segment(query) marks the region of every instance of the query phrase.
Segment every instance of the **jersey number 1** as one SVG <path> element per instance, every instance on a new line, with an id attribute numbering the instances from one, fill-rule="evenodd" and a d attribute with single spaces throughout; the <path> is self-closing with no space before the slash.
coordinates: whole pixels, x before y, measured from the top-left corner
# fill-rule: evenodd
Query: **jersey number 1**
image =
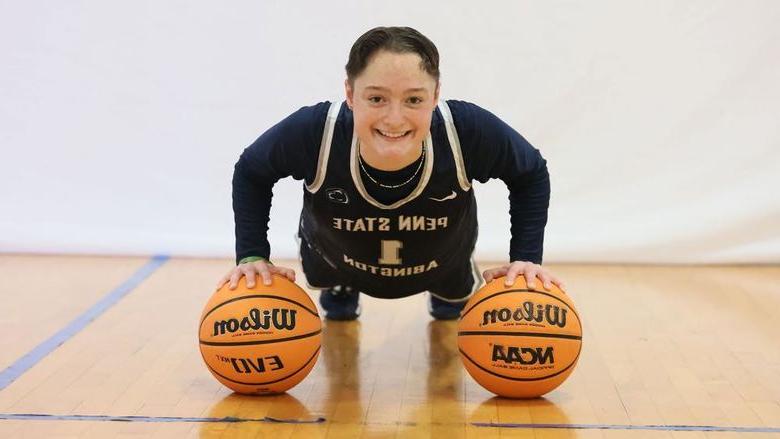
<path id="1" fill-rule="evenodd" d="M 404 247 L 402 241 L 394 240 L 381 240 L 381 256 L 378 262 L 382 265 L 401 265 L 402 261 L 400 257 L 400 249 Z"/>

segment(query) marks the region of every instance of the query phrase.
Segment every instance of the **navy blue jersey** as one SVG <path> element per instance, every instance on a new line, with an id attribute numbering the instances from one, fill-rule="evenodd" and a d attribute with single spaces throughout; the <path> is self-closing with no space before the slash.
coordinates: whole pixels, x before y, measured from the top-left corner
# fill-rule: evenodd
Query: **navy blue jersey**
<path id="1" fill-rule="evenodd" d="M 272 186 L 280 178 L 288 176 L 304 180 L 304 203 L 300 223 L 300 234 L 308 246 L 339 274 L 339 279 L 362 291 L 382 297 L 397 297 L 424 291 L 470 259 L 477 237 L 476 204 L 471 186 L 472 180 L 484 182 L 491 178 L 502 178 L 509 188 L 511 223 L 510 259 L 541 263 L 544 231 L 549 200 L 549 180 L 545 160 L 522 136 L 491 113 L 473 104 L 459 101 L 442 101 L 433 115 L 430 132 L 424 144 L 423 168 L 400 199 L 376 196 L 377 188 L 367 188 L 358 163 L 358 152 L 351 112 L 345 104 L 325 102 L 301 109 L 266 132 L 243 153 L 235 168 L 233 190 L 237 260 L 250 256 L 270 257 L 270 250 L 266 236 Z"/>
<path id="2" fill-rule="evenodd" d="M 320 159 L 314 181 L 305 187 L 300 227 L 301 237 L 353 287 L 370 294 L 382 297 L 399 297 L 427 290 L 454 267 L 461 268 L 471 257 L 477 237 L 476 202 L 463 168 L 462 157 L 457 142 L 448 142 L 448 130 L 432 130 L 423 143 L 424 155 L 416 185 L 408 195 L 392 203 L 385 204 L 374 198 L 365 187 L 358 161 L 358 141 L 351 123 L 338 123 L 347 120 L 344 116 L 347 106 L 336 102 L 329 113 L 319 155 Z M 447 107 L 442 103 L 443 115 L 448 113 Z"/>

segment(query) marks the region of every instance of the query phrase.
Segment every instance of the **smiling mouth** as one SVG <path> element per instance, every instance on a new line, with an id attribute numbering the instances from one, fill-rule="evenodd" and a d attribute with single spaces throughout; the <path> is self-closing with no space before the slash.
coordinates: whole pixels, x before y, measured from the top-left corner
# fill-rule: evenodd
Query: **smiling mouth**
<path id="1" fill-rule="evenodd" d="M 410 135 L 411 131 L 397 132 L 392 132 L 382 131 L 375 128 L 375 132 L 379 134 L 382 137 L 388 140 L 392 141 L 396 141 L 405 138 Z"/>

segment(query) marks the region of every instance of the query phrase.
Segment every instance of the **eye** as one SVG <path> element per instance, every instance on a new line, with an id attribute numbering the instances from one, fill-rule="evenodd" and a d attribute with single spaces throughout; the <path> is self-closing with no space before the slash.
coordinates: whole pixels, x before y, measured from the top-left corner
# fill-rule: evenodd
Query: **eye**
<path id="1" fill-rule="evenodd" d="M 374 104 L 378 104 L 382 102 L 382 97 L 380 96 L 371 96 L 368 98 L 369 102 L 370 102 Z"/>
<path id="2" fill-rule="evenodd" d="M 419 97 L 415 96 L 408 98 L 409 99 L 407 101 L 411 104 L 415 105 L 419 104 L 423 102 L 423 99 Z"/>

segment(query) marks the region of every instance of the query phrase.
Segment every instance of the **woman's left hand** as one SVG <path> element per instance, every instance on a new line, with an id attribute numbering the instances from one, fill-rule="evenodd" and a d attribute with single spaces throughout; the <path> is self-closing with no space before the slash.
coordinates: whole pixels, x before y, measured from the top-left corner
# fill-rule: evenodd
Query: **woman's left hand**
<path id="1" fill-rule="evenodd" d="M 515 280 L 518 275 L 524 275 L 528 288 L 535 288 L 537 278 L 541 281 L 545 289 L 551 289 L 553 283 L 561 290 L 565 292 L 565 286 L 562 280 L 540 265 L 525 261 L 515 261 L 501 267 L 485 270 L 482 275 L 487 283 L 494 279 L 505 275 L 505 286 L 512 286 Z"/>

